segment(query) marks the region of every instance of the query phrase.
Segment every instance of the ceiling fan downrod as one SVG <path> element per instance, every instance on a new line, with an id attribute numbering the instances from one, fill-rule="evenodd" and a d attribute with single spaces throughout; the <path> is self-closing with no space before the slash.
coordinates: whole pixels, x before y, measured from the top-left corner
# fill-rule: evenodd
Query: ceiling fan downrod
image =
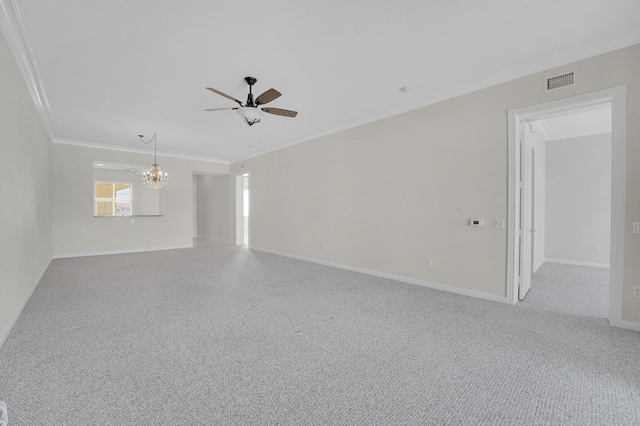
<path id="1" fill-rule="evenodd" d="M 252 87 L 257 81 L 257 79 L 253 77 L 247 76 L 249 77 L 245 77 L 245 80 L 249 86 L 249 93 L 247 99 L 247 101 L 245 107 L 253 107 L 255 108 L 256 106 L 253 99 L 252 91 Z"/>

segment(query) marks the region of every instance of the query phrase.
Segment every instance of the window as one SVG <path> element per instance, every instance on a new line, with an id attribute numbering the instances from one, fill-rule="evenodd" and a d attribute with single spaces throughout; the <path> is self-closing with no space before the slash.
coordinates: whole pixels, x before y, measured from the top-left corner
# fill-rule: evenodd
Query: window
<path id="1" fill-rule="evenodd" d="M 95 189 L 94 216 L 131 216 L 132 212 L 132 183 L 103 182 L 95 182 Z"/>

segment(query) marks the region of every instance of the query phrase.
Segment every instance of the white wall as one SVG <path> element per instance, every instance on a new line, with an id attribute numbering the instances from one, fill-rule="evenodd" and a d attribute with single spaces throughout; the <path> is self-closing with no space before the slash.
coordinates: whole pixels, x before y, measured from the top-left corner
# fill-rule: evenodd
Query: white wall
<path id="1" fill-rule="evenodd" d="M 507 219 L 508 158 L 507 110 L 627 84 L 626 204 L 623 319 L 640 323 L 640 299 L 631 297 L 631 290 L 640 280 L 640 235 L 631 233 L 631 221 L 640 221 L 640 120 L 634 119 L 640 115 L 640 44 L 485 89 L 399 115 L 238 162 L 232 166 L 232 173 L 251 171 L 251 247 L 379 274 L 384 274 L 427 285 L 438 284 L 454 291 L 468 292 L 494 299 L 506 299 L 506 229 L 491 228 L 491 219 Z M 580 84 L 549 92 L 544 91 L 544 77 L 576 69 Z M 487 224 L 481 228 L 467 227 L 467 219 L 481 216 Z M 433 258 L 433 267 L 425 266 L 425 257 Z"/>
<path id="2" fill-rule="evenodd" d="M 477 93 L 321 138 L 245 161 L 245 169 L 251 172 L 251 246 L 382 274 L 445 285 L 454 290 L 470 291 L 493 300 L 504 299 L 506 262 L 506 228 L 492 228 L 492 219 L 506 220 L 506 112 L 487 108 L 485 95 Z M 486 226 L 478 228 L 468 226 L 468 218 L 484 217 Z M 495 101 L 504 102 L 509 93 L 505 91 L 494 96 Z M 425 266 L 427 256 L 432 259 L 432 267 Z"/>
<path id="3" fill-rule="evenodd" d="M 547 169 L 546 214 L 547 226 L 545 254 L 548 260 L 575 263 L 582 263 L 597 266 L 608 266 L 610 257 L 611 219 L 611 133 L 547 142 Z M 594 251 L 595 246 L 600 251 Z"/>
<path id="4" fill-rule="evenodd" d="M 0 212 L 0 347 L 50 262 L 52 257 L 51 167 L 51 143 L 4 36 L 0 31 L 0 193 L 2 197 L 3 207 Z"/>
<path id="5" fill-rule="evenodd" d="M 229 176 L 199 175 L 195 175 L 197 199 L 196 202 L 197 210 L 196 214 L 197 220 L 197 236 L 217 241 L 228 243 L 232 243 L 229 234 L 229 213 L 230 209 L 229 200 Z"/>
<path id="6" fill-rule="evenodd" d="M 158 162 L 169 175 L 169 182 L 160 190 L 160 217 L 93 217 L 93 161 L 133 164 L 152 164 L 154 155 L 58 143 L 54 143 L 52 152 L 53 182 L 53 254 L 54 258 L 106 253 L 186 247 L 191 247 L 193 243 L 194 216 L 193 211 L 193 173 L 228 173 L 230 165 L 226 164 L 158 156 Z M 132 144 L 137 141 L 132 135 Z"/>

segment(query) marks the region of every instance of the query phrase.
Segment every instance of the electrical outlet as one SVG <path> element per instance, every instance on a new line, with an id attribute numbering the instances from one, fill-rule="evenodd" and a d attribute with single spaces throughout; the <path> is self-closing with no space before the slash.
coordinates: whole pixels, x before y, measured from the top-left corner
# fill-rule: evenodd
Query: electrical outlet
<path id="1" fill-rule="evenodd" d="M 634 286 L 633 289 L 633 297 L 638 298 L 640 298 L 640 286 Z"/>
<path id="2" fill-rule="evenodd" d="M 634 222 L 633 225 L 633 233 L 640 233 L 640 222 Z"/>

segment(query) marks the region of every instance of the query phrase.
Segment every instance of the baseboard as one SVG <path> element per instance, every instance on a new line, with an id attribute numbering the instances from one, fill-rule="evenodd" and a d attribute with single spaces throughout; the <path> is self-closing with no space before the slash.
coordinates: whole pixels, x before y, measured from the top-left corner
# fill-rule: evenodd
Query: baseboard
<path id="1" fill-rule="evenodd" d="M 228 245 L 235 245 L 237 244 L 233 241 L 226 240 L 220 239 L 211 239 L 211 241 L 212 241 Z"/>
<path id="2" fill-rule="evenodd" d="M 235 241 L 226 240 L 218 238 L 216 238 L 205 236 L 198 236 L 200 235 L 193 237 L 196 239 L 202 239 L 210 241 L 217 242 L 229 245 L 235 245 Z"/>
<path id="3" fill-rule="evenodd" d="M 557 259 L 550 259 L 544 258 L 544 262 L 564 264 L 570 265 L 583 266 L 595 267 L 602 268 L 610 268 L 610 264 L 606 263 L 601 263 L 585 262 L 569 260 Z"/>
<path id="4" fill-rule="evenodd" d="M 611 326 L 629 330 L 631 331 L 640 332 L 640 323 L 635 322 L 622 319 L 618 319 L 614 320 L 610 318 L 609 322 Z"/>
<path id="5" fill-rule="evenodd" d="M 474 290 L 467 289 L 444 284 L 427 281 L 373 270 L 323 260 L 319 259 L 296 255 L 255 246 L 250 246 L 249 249 L 295 259 L 351 271 L 393 280 L 439 290 L 476 298 L 501 303 L 507 303 L 507 296 L 501 296 Z"/>
<path id="6" fill-rule="evenodd" d="M 72 258 L 77 257 L 95 256 L 106 255 L 121 254 L 153 251 L 168 250 L 178 249 L 193 248 L 193 244 L 188 245 L 182 245 L 163 247 L 150 248 L 138 249 L 130 249 L 110 251 L 98 252 L 91 252 L 83 253 L 69 254 L 62 256 L 54 256 L 54 259 Z"/>
<path id="7" fill-rule="evenodd" d="M 51 263 L 51 259 L 46 267 L 42 271 L 37 279 L 35 283 L 21 307 L 9 326 L 7 330 L 0 338 L 0 349 L 2 348 L 6 340 L 10 334 L 16 323 L 20 317 L 26 306 L 36 290 L 49 267 Z"/>

